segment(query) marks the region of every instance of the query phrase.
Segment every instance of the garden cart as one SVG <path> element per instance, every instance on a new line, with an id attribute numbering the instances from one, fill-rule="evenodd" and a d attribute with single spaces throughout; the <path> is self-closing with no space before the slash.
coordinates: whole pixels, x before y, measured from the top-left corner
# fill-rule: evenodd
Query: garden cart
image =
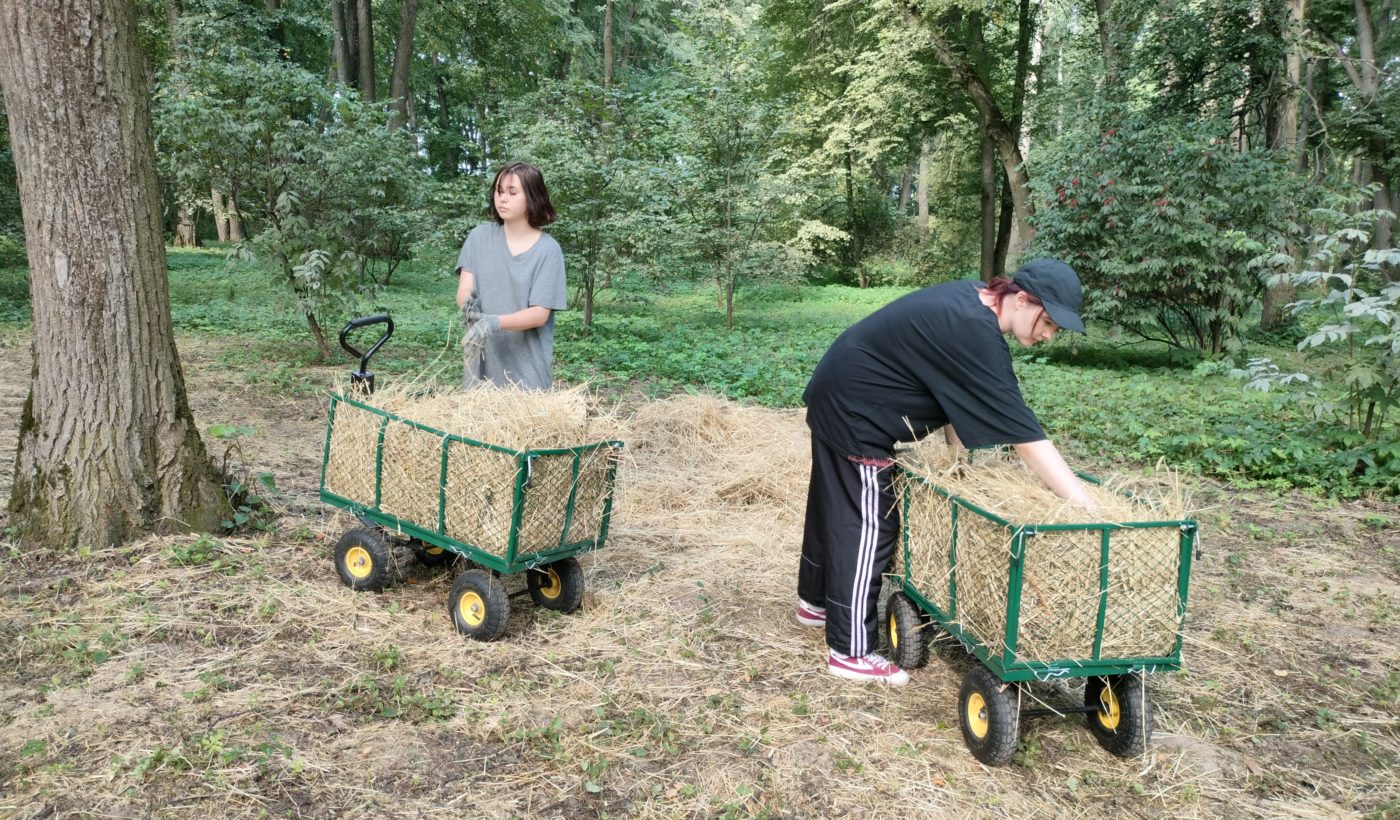
<path id="1" fill-rule="evenodd" d="M 918 668 L 926 662 L 930 642 L 941 632 L 957 640 L 977 661 L 962 682 L 957 707 L 964 740 L 977 759 L 992 765 L 1007 762 L 1016 750 L 1022 718 L 1083 713 L 1097 742 L 1112 754 L 1129 757 L 1144 752 L 1152 731 L 1152 702 L 1144 681 L 1146 673 L 1179 670 L 1189 575 L 1198 526 L 1190 520 L 1081 524 L 1016 524 L 981 508 L 902 466 L 896 478 L 903 534 L 889 580 L 895 588 L 887 597 L 886 618 L 892 660 L 902 668 Z M 1085 678 L 1082 704 L 1054 705 L 1036 692 L 1058 688 L 1064 701 L 1066 679 Z"/>
<path id="2" fill-rule="evenodd" d="M 430 566 L 447 564 L 460 556 L 468 565 L 453 584 L 447 604 L 456 630 L 477 640 L 490 641 L 502 636 L 510 613 L 510 599 L 527 593 L 540 606 L 562 612 L 574 612 L 582 602 L 585 581 L 576 554 L 604 546 L 610 522 L 619 441 L 606 441 L 569 448 L 515 450 L 445 432 L 373 406 L 374 375 L 367 370 L 370 356 L 392 335 L 393 325 L 388 315 L 353 319 L 340 333 L 341 346 L 362 361 L 347 393 L 331 395 L 320 487 L 321 501 L 356 515 L 362 525 L 345 533 L 336 546 L 333 558 L 340 580 L 352 589 L 378 591 L 397 581 L 411 559 Z M 351 330 L 378 324 L 387 325 L 383 336 L 363 355 L 346 341 Z M 524 573 L 525 589 L 508 595 L 502 578 Z"/>

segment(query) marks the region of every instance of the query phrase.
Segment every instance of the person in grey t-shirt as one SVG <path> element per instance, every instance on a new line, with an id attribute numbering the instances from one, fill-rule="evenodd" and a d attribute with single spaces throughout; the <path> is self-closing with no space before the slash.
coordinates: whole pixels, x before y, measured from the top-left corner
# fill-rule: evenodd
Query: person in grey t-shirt
<path id="1" fill-rule="evenodd" d="M 546 390 L 552 386 L 554 311 L 566 309 L 567 296 L 564 257 L 558 242 L 540 229 L 557 219 L 540 171 L 533 165 L 511 161 L 496 173 L 488 207 L 495 221 L 481 224 L 472 230 L 464 242 L 457 261 L 459 283 L 456 300 L 466 327 L 464 338 L 464 385 L 485 378 L 500 386 L 511 384 L 531 390 Z"/>

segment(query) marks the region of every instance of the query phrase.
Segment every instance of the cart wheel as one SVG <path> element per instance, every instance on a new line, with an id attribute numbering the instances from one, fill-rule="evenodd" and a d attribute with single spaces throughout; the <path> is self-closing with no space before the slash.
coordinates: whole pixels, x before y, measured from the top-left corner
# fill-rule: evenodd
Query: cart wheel
<path id="1" fill-rule="evenodd" d="M 334 552 L 334 560 L 338 575 L 345 585 L 356 590 L 379 591 L 390 585 L 396 580 L 393 551 L 387 539 L 375 529 L 362 527 L 347 531 L 337 543 Z"/>
<path id="2" fill-rule="evenodd" d="M 535 569 L 527 570 L 526 581 L 532 598 L 538 606 L 568 614 L 578 609 L 582 602 L 584 590 L 584 580 L 582 570 L 576 558 L 569 557 Z"/>
<path id="3" fill-rule="evenodd" d="M 1113 754 L 1124 758 L 1144 754 L 1153 729 L 1153 710 L 1151 698 L 1140 675 L 1130 673 L 1105 677 L 1092 677 L 1085 680 L 1085 707 L 1097 707 L 1098 711 L 1086 714 L 1088 725 L 1100 745 Z"/>
<path id="4" fill-rule="evenodd" d="M 504 634 L 510 608 L 508 596 L 500 579 L 483 569 L 471 569 L 458 576 L 449 595 L 449 608 L 454 625 L 458 632 L 480 641 L 492 641 Z"/>
<path id="5" fill-rule="evenodd" d="M 416 540 L 412 544 L 417 561 L 421 564 L 428 567 L 438 567 L 450 564 L 455 557 L 454 553 L 442 548 Z"/>
<path id="6" fill-rule="evenodd" d="M 965 676 L 959 694 L 959 713 L 961 730 L 966 744 L 977 759 L 989 765 L 999 765 L 1009 760 L 1017 747 L 1019 728 L 1018 705 L 1013 685 L 1002 682 L 987 668 L 979 664 Z"/>
<path id="7" fill-rule="evenodd" d="M 924 633 L 925 623 L 920 611 L 910 598 L 901 591 L 895 591 L 887 598 L 887 629 L 892 661 L 902 669 L 908 670 L 920 668 L 926 664 L 928 657 L 928 649 Z"/>

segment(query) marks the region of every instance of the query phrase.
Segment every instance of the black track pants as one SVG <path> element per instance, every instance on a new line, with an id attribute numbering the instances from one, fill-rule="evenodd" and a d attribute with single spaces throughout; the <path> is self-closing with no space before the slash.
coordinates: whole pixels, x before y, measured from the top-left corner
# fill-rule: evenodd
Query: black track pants
<path id="1" fill-rule="evenodd" d="M 854 462 L 813 437 L 812 469 L 807 505 L 801 561 L 798 576 L 798 595 L 803 601 L 827 608 L 826 635 L 828 646 L 840 654 L 862 656 L 874 651 L 877 637 L 877 600 L 882 576 L 891 559 L 899 531 L 898 515 L 894 512 L 893 467 Z"/>

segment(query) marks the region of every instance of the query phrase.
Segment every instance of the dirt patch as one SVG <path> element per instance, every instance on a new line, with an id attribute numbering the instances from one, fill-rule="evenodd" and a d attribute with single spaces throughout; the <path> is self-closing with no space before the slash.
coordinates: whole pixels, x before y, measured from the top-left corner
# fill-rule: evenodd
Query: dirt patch
<path id="1" fill-rule="evenodd" d="M 1159 734 L 1144 758 L 1122 761 L 1099 749 L 1079 718 L 1028 720 L 1014 763 L 994 771 L 977 764 L 962 744 L 954 703 L 968 659 L 949 648 L 897 691 L 860 687 L 824 675 L 822 637 L 791 622 L 807 453 L 801 415 L 713 403 L 639 405 L 623 468 L 616 517 L 608 548 L 583 558 L 588 593 L 582 613 L 562 617 L 515 598 L 505 640 L 490 644 L 466 642 L 453 633 L 444 603 L 456 572 L 414 568 L 406 583 L 381 594 L 352 593 L 335 579 L 329 549 L 348 524 L 316 500 L 326 404 L 321 396 L 254 385 L 222 367 L 220 343 L 181 340 L 192 407 L 205 433 L 215 424 L 247 428 L 230 459 L 275 477 L 284 511 L 274 531 L 250 537 L 166 537 L 79 557 L 35 552 L 6 558 L 0 570 L 0 815 L 393 817 L 768 816 L 1328 816 L 1400 812 L 1400 591 L 1395 562 L 1400 520 L 1393 505 L 1247 494 L 1203 482 L 1198 495 L 1205 553 L 1192 578 L 1184 672 L 1150 677 Z M 27 349 L 21 341 L 0 349 L 0 407 L 11 407 L 27 389 Z M 15 417 L 0 415 L 0 458 L 13 458 Z M 748 460 L 763 471 L 762 481 L 744 481 Z M 723 434 L 707 445 L 700 424 Z M 337 367 L 309 374 L 328 383 Z"/>

